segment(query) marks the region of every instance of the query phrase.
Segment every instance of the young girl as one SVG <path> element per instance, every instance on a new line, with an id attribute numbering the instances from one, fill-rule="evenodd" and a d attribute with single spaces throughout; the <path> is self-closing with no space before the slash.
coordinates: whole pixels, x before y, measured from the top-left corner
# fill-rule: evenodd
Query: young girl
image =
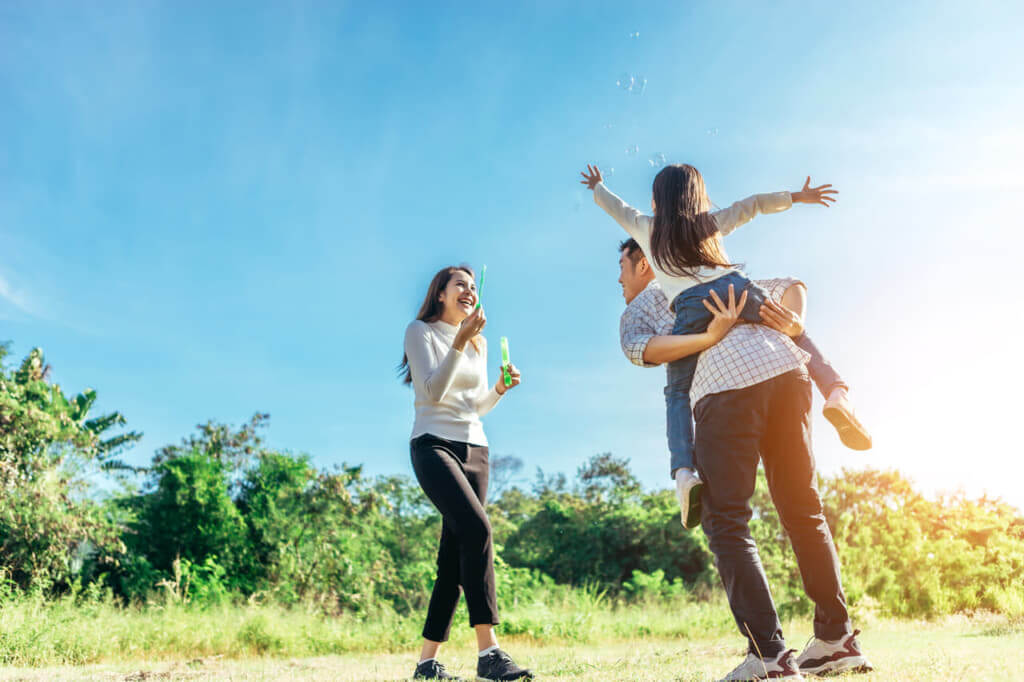
<path id="1" fill-rule="evenodd" d="M 487 322 L 482 308 L 478 308 L 473 271 L 463 266 L 442 268 L 434 277 L 416 319 L 406 329 L 401 369 L 405 384 L 412 384 L 415 394 L 415 421 L 411 436 L 411 458 L 417 481 L 443 518 L 436 578 L 423 631 L 424 643 L 414 679 L 456 679 L 436 659 L 441 643 L 446 641 L 460 594 L 464 591 L 471 624 L 475 630 L 479 650 L 477 680 L 511 680 L 532 679 L 531 672 L 516 665 L 498 645 L 492 626 L 498 623 L 491 528 L 485 509 L 489 472 L 489 450 L 480 418 L 496 406 L 503 395 L 521 382 L 520 372 L 510 364 L 511 385 L 507 387 L 500 381 L 488 387 L 486 341 L 480 334 Z"/>
<path id="2" fill-rule="evenodd" d="M 829 184 L 811 188 L 809 176 L 801 191 L 754 195 L 720 211 L 711 212 L 703 178 L 697 169 L 684 163 L 664 167 L 654 179 L 652 194 L 653 217 L 644 215 L 605 188 L 599 168 L 588 165 L 582 182 L 594 191 L 594 200 L 634 238 L 647 258 L 676 318 L 673 334 L 699 334 L 705 331 L 713 316 L 706 299 L 718 300 L 740 298 L 740 317 L 749 322 L 762 323 L 762 306 L 777 318 L 789 312 L 775 304 L 767 293 L 748 279 L 727 257 L 721 238 L 760 214 L 785 211 L 795 203 L 830 205 L 837 193 Z M 666 403 L 670 432 L 677 435 L 670 444 L 673 472 L 683 511 L 683 525 L 690 528 L 699 520 L 700 484 L 693 463 L 693 429 L 689 395 L 700 348 L 695 346 L 693 354 L 669 364 Z M 845 445 L 861 450 L 871 448 L 871 438 L 855 418 L 846 396 L 846 385 L 828 387 L 825 415 L 836 427 Z M 799 334 L 793 341 L 812 356 L 812 365 L 828 365 L 806 334 Z M 802 296 L 801 288 L 793 287 L 797 295 Z"/>

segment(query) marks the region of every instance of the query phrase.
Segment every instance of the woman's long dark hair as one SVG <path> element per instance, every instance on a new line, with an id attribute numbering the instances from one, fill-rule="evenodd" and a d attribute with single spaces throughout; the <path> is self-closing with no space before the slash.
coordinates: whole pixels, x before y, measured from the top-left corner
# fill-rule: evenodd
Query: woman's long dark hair
<path id="1" fill-rule="evenodd" d="M 453 276 L 458 272 L 464 272 L 475 280 L 475 275 L 472 269 L 466 265 L 444 267 L 437 272 L 431 281 L 427 293 L 415 319 L 429 323 L 440 319 L 444 308 L 439 299 L 440 294 L 444 291 Z M 407 355 L 403 353 L 402 361 L 398 368 L 398 372 L 404 384 L 411 384 L 412 380 Z M 474 337 L 470 342 L 479 353 L 480 349 L 478 339 Z"/>
<path id="2" fill-rule="evenodd" d="M 654 179 L 652 192 L 655 205 L 654 225 L 651 236 L 651 250 L 655 264 L 666 273 L 677 276 L 691 275 L 700 267 L 731 267 L 735 265 L 728 261 L 717 225 L 710 213 L 711 203 L 707 196 L 703 177 L 697 169 L 687 164 L 673 164 L 663 168 Z"/>

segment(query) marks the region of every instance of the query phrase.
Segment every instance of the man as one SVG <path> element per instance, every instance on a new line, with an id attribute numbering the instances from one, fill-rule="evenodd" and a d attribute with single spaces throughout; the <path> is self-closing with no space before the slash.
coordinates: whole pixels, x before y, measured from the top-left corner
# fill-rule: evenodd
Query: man
<path id="1" fill-rule="evenodd" d="M 761 311 L 765 325 L 736 324 L 719 343 L 700 354 L 691 391 L 691 403 L 694 407 L 696 464 L 702 483 L 702 522 L 738 627 L 748 641 L 748 657 L 723 680 L 802 679 L 801 671 L 818 674 L 871 669 L 851 627 L 841 584 L 839 562 L 816 487 L 810 436 L 811 389 L 806 366 L 810 355 L 796 346 L 791 339 L 803 334 L 802 284 L 790 278 L 758 282 L 773 298 Z M 815 602 L 814 638 L 797 658 L 787 649 L 759 556 L 748 527 L 759 459 L 763 461 L 773 500 L 793 545 L 808 596 Z M 634 240 L 620 244 L 620 280 L 627 306 L 619 323 L 623 351 L 634 364 L 650 367 L 679 359 L 679 337 L 671 337 L 673 317 L 648 262 Z M 818 383 L 836 408 L 846 410 L 853 417 L 842 380 L 818 353 L 814 369 Z M 685 524 L 687 497 L 677 484 Z M 782 306 L 780 302 L 794 303 L 795 311 Z M 835 385 L 844 387 L 840 395 L 835 395 Z"/>
<path id="2" fill-rule="evenodd" d="M 620 342 L 624 353 L 631 362 L 642 367 L 652 367 L 677 360 L 690 354 L 686 337 L 672 335 L 674 316 L 647 260 L 636 241 L 630 238 L 620 244 L 620 282 L 627 305 L 620 319 Z M 810 355 L 808 370 L 826 401 L 822 412 L 836 428 L 843 443 L 852 449 L 865 450 L 871 448 L 871 436 L 856 417 L 848 396 L 848 385 L 804 333 L 801 319 L 805 302 L 804 285 L 796 279 L 774 279 L 757 282 L 764 289 L 782 286 L 781 305 L 764 309 L 765 321 L 784 333 L 789 329 L 800 347 Z M 682 510 L 682 525 L 688 529 L 696 526 L 700 518 L 701 483 L 684 453 L 692 452 L 692 425 L 689 418 L 670 409 L 667 413 L 667 433 L 671 464 L 670 469 Z M 670 387 L 666 386 L 666 402 L 668 407 Z M 799 310 L 799 315 L 792 314 L 791 309 Z"/>

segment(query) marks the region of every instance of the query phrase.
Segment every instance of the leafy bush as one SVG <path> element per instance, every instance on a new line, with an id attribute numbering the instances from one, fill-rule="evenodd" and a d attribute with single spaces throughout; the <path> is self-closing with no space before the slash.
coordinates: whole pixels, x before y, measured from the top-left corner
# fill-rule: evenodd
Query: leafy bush
<path id="1" fill-rule="evenodd" d="M 90 419 L 89 414 L 97 395 L 92 389 L 72 398 L 47 380 L 50 370 L 40 349 L 33 350 L 13 372 L 4 366 L 8 346 L 0 345 L 0 488 L 3 498 L 0 507 L 0 565 L 8 579 L 23 589 L 39 588 L 59 592 L 68 590 L 73 582 L 97 573 L 121 548 L 116 526 L 88 494 L 90 487 L 89 475 L 98 468 L 112 471 L 125 469 L 116 457 L 122 448 L 139 439 L 141 434 L 128 433 L 104 439 L 104 433 L 125 423 L 119 412 Z"/>
<path id="2" fill-rule="evenodd" d="M 678 578 L 690 588 L 710 582 L 711 557 L 703 534 L 685 532 L 680 524 L 678 505 L 670 491 L 644 493 L 624 462 L 606 454 L 596 456 L 579 470 L 579 483 L 574 490 L 566 490 L 559 482 L 540 479 L 531 498 L 512 491 L 495 503 L 496 515 L 513 520 L 514 532 L 506 530 L 504 558 L 512 565 L 533 568 L 551 575 L 556 581 L 577 585 L 592 583 L 617 593 L 636 571 L 649 574 L 660 570 L 670 583 Z"/>

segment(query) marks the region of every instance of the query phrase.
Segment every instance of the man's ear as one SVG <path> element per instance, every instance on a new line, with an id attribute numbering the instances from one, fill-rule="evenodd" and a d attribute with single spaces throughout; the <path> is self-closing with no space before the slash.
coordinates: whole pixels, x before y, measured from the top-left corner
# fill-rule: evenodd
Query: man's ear
<path id="1" fill-rule="evenodd" d="M 650 265 L 646 257 L 642 256 L 639 260 L 636 265 L 636 270 L 639 274 L 643 275 L 647 273 L 650 269 Z"/>

